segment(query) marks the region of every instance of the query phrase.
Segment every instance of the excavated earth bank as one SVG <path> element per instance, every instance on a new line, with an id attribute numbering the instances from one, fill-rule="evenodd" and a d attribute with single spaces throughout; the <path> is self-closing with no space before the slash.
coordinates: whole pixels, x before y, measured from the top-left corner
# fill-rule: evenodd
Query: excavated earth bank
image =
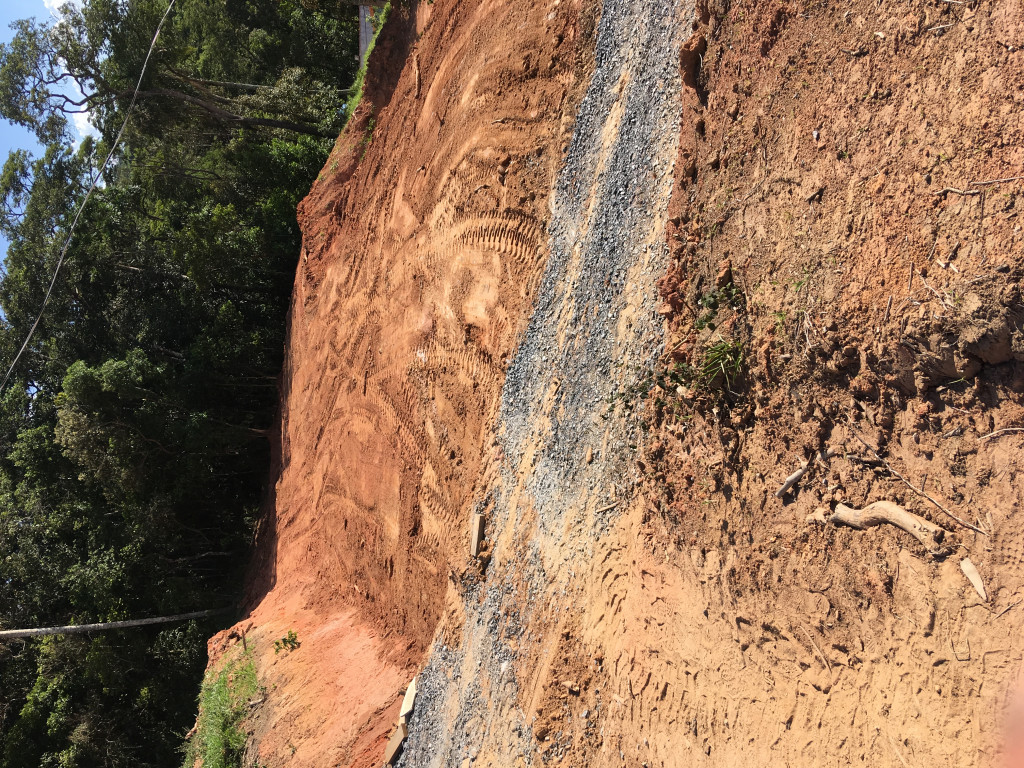
<path id="1" fill-rule="evenodd" d="M 268 693 L 250 716 L 248 762 L 265 766 L 378 766 L 411 677 L 419 689 L 400 766 L 945 765 L 1014 765 L 1014 692 L 1024 659 L 1024 487 L 1020 480 L 1024 419 L 1024 305 L 1021 298 L 1024 141 L 1024 14 L 1018 2 L 857 0 L 847 4 L 590 0 L 532 3 L 438 0 L 396 9 L 372 57 L 366 97 L 299 213 L 305 238 L 295 289 L 283 391 L 277 486 L 258 536 L 246 621 L 211 641 L 212 664 L 246 637 Z M 891 525 L 863 531 L 823 523 L 838 502 L 858 508 L 891 501 L 946 531 L 934 553 Z M 485 515 L 484 554 L 469 557 L 471 517 Z M 274 654 L 273 643 L 293 629 L 302 646 Z M 960 563 L 976 566 L 985 595 L 975 590 Z M 808 469 L 789 489 L 776 492 L 803 462 Z"/>

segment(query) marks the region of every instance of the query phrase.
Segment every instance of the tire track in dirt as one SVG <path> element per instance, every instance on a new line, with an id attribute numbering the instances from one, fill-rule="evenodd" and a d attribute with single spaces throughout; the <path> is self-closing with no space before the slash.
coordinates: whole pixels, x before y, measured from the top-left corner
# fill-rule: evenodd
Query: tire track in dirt
<path id="1" fill-rule="evenodd" d="M 601 548 L 600 537 L 633 496 L 632 443 L 639 439 L 635 422 L 609 412 L 608 405 L 652 365 L 661 348 L 656 281 L 663 274 L 667 255 L 665 229 L 677 144 L 680 87 L 677 56 L 687 12 L 680 1 L 653 6 L 631 0 L 608 0 L 602 7 L 592 76 L 551 202 L 550 254 L 528 329 L 505 378 L 496 446 L 500 463 L 488 486 L 478 493 L 477 509 L 487 512 L 493 559 L 483 584 L 467 586 L 465 619 L 457 648 L 442 634 L 419 681 L 417 704 L 402 765 L 449 766 L 471 757 L 480 765 L 534 764 L 544 725 L 534 716 L 547 710 L 559 691 L 565 658 L 578 652 L 577 626 L 581 616 L 571 595 L 583 595 L 587 559 Z M 594 743 L 563 739 L 557 749 L 573 749 L 574 758 L 584 764 Z"/>
<path id="2" fill-rule="evenodd" d="M 464 556 L 469 518 L 481 470 L 487 463 L 504 374 L 528 319 L 544 265 L 547 203 L 571 124 L 565 114 L 579 98 L 581 6 L 576 0 L 524 4 L 490 0 L 440 0 L 396 6 L 371 58 L 364 100 L 299 212 L 304 237 L 291 313 L 286 367 L 282 377 L 281 473 L 276 486 L 276 507 L 261 527 L 252 612 L 235 633 L 215 639 L 216 648 L 246 632 L 262 677 L 278 687 L 252 719 L 251 757 L 267 765 L 321 766 L 325 755 L 351 766 L 378 764 L 400 694 L 455 599 L 448 573 Z M 267 652 L 287 630 L 306 644 L 292 654 Z M 321 674 L 307 674 L 313 653 Z"/>

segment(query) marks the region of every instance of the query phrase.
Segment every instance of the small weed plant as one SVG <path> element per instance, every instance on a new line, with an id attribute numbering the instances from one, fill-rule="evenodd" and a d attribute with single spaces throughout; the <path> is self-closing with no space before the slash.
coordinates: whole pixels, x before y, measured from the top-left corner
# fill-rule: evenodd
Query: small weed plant
<path id="1" fill-rule="evenodd" d="M 713 290 L 706 294 L 698 301 L 698 305 L 703 311 L 697 320 L 696 327 L 698 331 L 706 329 L 715 330 L 716 326 L 715 320 L 719 310 L 728 307 L 737 311 L 742 309 L 744 305 L 744 296 L 739 287 L 732 283 L 728 283 L 724 286 Z"/>
<path id="2" fill-rule="evenodd" d="M 301 644 L 296 634 L 293 630 L 289 630 L 285 636 L 274 642 L 275 655 L 281 652 L 282 650 L 293 651 L 299 648 Z"/>
<path id="3" fill-rule="evenodd" d="M 731 391 L 734 383 L 741 375 L 743 362 L 743 353 L 742 344 L 738 341 L 727 341 L 722 339 L 710 345 L 706 350 L 699 368 L 698 377 L 698 383 L 702 388 L 709 389 L 719 388 L 723 384 L 725 389 Z"/>

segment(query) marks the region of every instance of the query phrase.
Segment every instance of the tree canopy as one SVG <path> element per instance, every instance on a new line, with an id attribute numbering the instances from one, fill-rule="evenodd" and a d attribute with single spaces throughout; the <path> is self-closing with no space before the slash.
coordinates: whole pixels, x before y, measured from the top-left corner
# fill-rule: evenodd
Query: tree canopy
<path id="1" fill-rule="evenodd" d="M 356 11 L 326 15 L 289 0 L 178 0 L 159 37 L 123 140 L 81 216 L 47 309 L 0 399 L 0 628 L 109 621 L 218 607 L 235 601 L 240 569 L 268 474 L 268 432 L 274 418 L 285 321 L 299 243 L 295 207 L 322 166 L 341 122 L 345 91 L 358 67 Z M 168 6 L 165 0 L 88 0 L 79 9 L 66 4 L 57 20 L 18 22 L 12 42 L 0 46 L 0 116 L 31 129 L 46 149 L 38 156 L 12 151 L 0 175 L 0 230 L 11 241 L 0 280 L 0 362 L 7 368 L 36 318 L 76 210 L 120 128 L 158 22 Z M 210 625 L 194 623 L 93 635 L 59 636 L 0 645 L 0 766 L 163 766 L 180 763 L 181 737 L 191 724 Z M 74 145 L 68 120 L 85 109 L 100 135 Z"/>

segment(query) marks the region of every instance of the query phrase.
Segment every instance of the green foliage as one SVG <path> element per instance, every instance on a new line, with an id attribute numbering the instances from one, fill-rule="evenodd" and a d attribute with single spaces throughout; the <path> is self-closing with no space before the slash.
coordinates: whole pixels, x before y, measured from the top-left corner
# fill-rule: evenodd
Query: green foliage
<path id="1" fill-rule="evenodd" d="M 731 282 L 722 287 L 714 289 L 703 296 L 698 302 L 698 306 L 704 310 L 698 319 L 696 325 L 697 330 L 711 329 L 716 329 L 715 319 L 720 309 L 727 307 L 737 310 L 744 308 L 744 295 L 739 287 Z"/>
<path id="2" fill-rule="evenodd" d="M 124 140 L 82 216 L 45 312 L 0 401 L 0 627 L 108 621 L 218 607 L 233 602 L 265 484 L 288 305 L 300 239 L 294 210 L 326 159 L 340 123 L 341 90 L 355 76 L 356 12 L 353 6 L 327 18 L 289 0 L 179 0 L 164 27 Z M 12 361 L 36 317 L 79 203 L 119 127 L 157 22 L 166 7 L 164 0 L 91 0 L 64 6 L 59 21 L 18 23 L 13 41 L 0 47 L 0 116 L 34 130 L 46 147 L 39 157 L 12 152 L 0 174 L 0 230 L 10 242 L 0 282 L 0 362 Z M 55 637 L 0 649 L 0 768 L 47 766 L 166 766 L 179 760 L 180 735 L 190 726 L 211 624 L 193 622 L 168 629 L 135 629 L 93 637 Z M 76 147 L 69 140 L 67 88 L 74 81 L 101 135 Z"/>
<path id="3" fill-rule="evenodd" d="M 293 630 L 288 630 L 287 634 L 279 640 L 275 641 L 274 644 L 275 654 L 279 653 L 282 650 L 294 651 L 298 649 L 301 645 L 296 634 Z"/>
<path id="4" fill-rule="evenodd" d="M 169 17 L 137 94 L 134 87 L 149 49 L 150 40 L 166 6 L 163 2 L 115 3 L 110 0 L 91 0 L 82 5 L 64 4 L 58 20 L 40 24 L 30 21 L 17 22 L 14 40 L 0 47 L 0 115 L 35 132 L 42 144 L 65 139 L 70 116 L 85 111 L 108 138 L 120 123 L 120 113 L 135 96 L 142 107 L 137 119 L 144 131 L 153 131 L 158 125 L 187 117 L 223 133 L 231 133 L 240 126 L 277 128 L 330 139 L 336 135 L 342 95 L 335 84 L 350 81 L 356 72 L 350 52 L 356 47 L 358 31 L 355 7 L 335 18 L 313 14 L 292 3 L 251 0 L 187 0 Z"/>
<path id="5" fill-rule="evenodd" d="M 373 18 L 374 35 L 369 43 L 365 54 L 365 58 L 358 70 L 348 100 L 343 108 L 343 112 L 346 122 L 355 112 L 362 99 L 365 83 L 366 67 L 376 43 L 377 38 L 386 21 L 391 9 L 390 1 L 383 6 L 376 9 Z M 372 126 L 368 132 L 372 133 Z"/>
<path id="6" fill-rule="evenodd" d="M 201 759 L 203 768 L 241 768 L 243 752 L 245 745 L 245 733 L 242 726 L 251 702 L 265 693 L 258 681 L 255 665 L 249 652 L 238 658 L 225 664 L 219 671 L 211 670 L 205 677 L 199 697 L 199 714 L 194 734 L 187 744 L 184 768 L 191 768 Z"/>

